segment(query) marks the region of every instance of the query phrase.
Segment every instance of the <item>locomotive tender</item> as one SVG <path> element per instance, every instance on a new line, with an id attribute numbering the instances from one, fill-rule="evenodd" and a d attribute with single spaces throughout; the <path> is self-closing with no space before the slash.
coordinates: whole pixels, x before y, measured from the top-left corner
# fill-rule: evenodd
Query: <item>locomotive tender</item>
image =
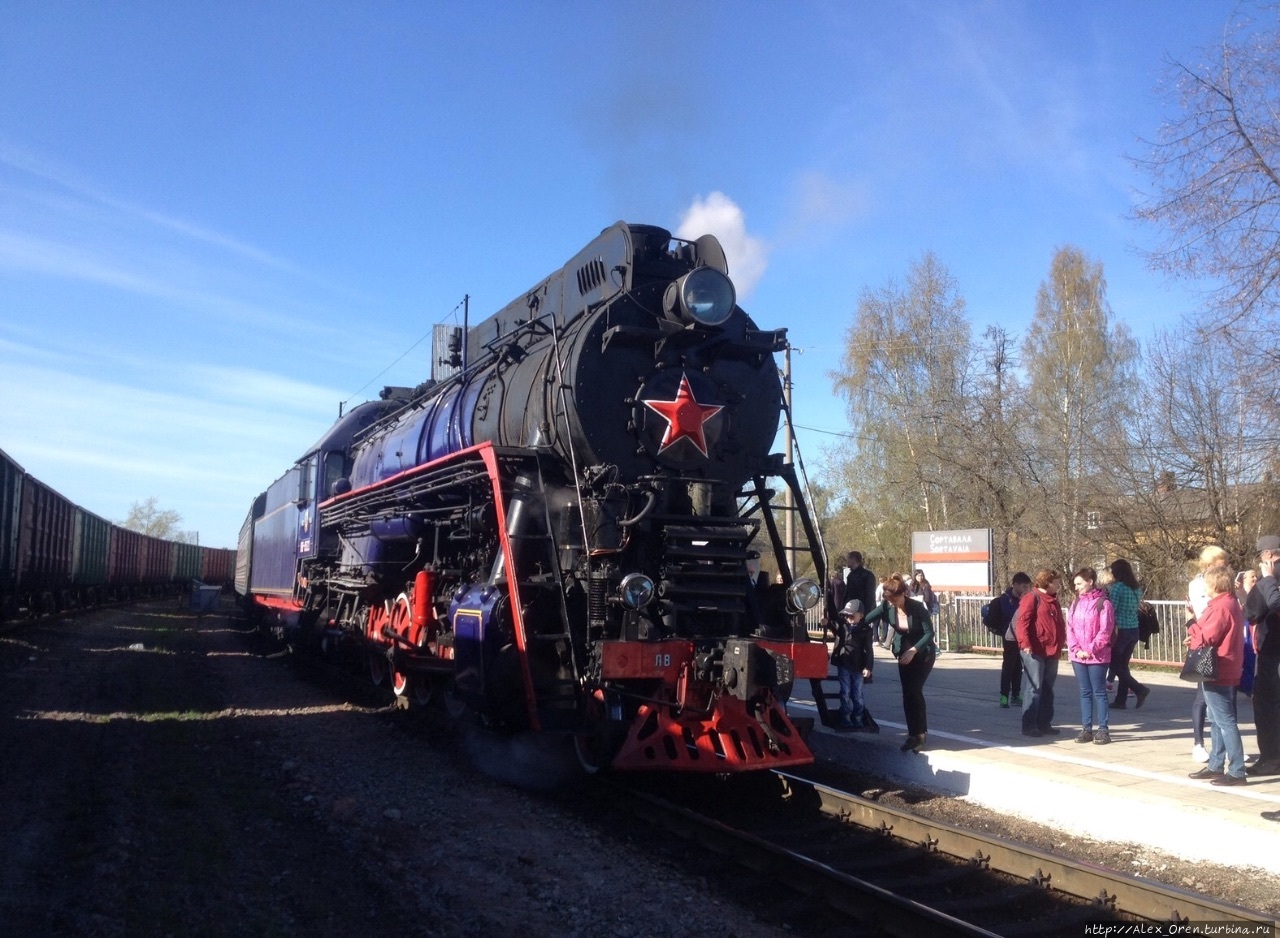
<path id="1" fill-rule="evenodd" d="M 802 616 L 822 595 L 813 578 L 796 578 L 788 560 L 805 551 L 820 583 L 826 571 L 793 468 L 770 451 L 784 402 L 774 353 L 785 348 L 785 330 L 760 330 L 738 305 L 723 250 L 713 235 L 682 242 L 660 227 L 618 223 L 606 229 L 565 266 L 462 336 L 461 370 L 415 388 L 393 388 L 345 413 L 290 470 L 255 500 L 240 534 L 236 586 L 262 625 L 295 646 L 352 661 L 412 703 L 437 703 L 497 731 L 571 735 L 584 768 L 727 773 L 807 763 L 813 758 L 784 704 L 794 681 L 828 676 L 827 647 L 809 639 Z M 759 573 L 762 561 L 779 573 L 778 585 Z M 779 484 L 791 488 L 793 508 L 783 506 Z M 784 542 L 799 522 L 799 545 Z"/>

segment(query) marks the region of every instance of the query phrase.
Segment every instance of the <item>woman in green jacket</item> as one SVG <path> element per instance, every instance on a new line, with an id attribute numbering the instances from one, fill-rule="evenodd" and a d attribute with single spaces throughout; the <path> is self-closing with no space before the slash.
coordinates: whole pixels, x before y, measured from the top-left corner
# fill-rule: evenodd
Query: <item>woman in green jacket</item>
<path id="1" fill-rule="evenodd" d="M 884 601 L 874 607 L 864 618 L 864 625 L 887 621 L 893 637 L 891 650 L 897 660 L 908 733 L 908 738 L 901 748 L 903 752 L 923 750 L 928 726 L 923 687 L 935 663 L 937 650 L 931 616 L 924 604 L 910 597 L 907 586 L 902 577 L 894 574 L 883 582 Z"/>

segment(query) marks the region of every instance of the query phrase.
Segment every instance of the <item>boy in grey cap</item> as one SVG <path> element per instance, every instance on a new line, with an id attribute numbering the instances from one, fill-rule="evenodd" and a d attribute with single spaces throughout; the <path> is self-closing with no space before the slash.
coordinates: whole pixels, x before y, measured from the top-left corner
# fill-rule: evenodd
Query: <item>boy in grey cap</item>
<path id="1" fill-rule="evenodd" d="M 840 691 L 840 728 L 856 731 L 865 729 L 865 708 L 863 698 L 863 682 L 871 677 L 874 660 L 873 633 L 870 628 L 861 624 L 864 614 L 863 603 L 855 598 L 846 603 L 837 616 L 834 628 L 835 641 L 831 659 L 836 665 Z"/>

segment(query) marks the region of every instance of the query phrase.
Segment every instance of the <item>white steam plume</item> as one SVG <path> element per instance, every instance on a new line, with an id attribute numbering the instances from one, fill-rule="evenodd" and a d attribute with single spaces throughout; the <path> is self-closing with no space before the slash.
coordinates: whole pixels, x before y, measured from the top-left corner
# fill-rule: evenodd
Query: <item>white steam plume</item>
<path id="1" fill-rule="evenodd" d="M 734 283 L 740 301 L 750 294 L 763 275 L 768 263 L 768 248 L 763 240 L 747 233 L 743 210 L 728 197 L 719 191 L 713 191 L 705 198 L 695 198 L 690 208 L 685 211 L 675 235 L 683 239 L 692 240 L 704 234 L 713 234 L 718 238 L 727 255 L 730 276 Z"/>

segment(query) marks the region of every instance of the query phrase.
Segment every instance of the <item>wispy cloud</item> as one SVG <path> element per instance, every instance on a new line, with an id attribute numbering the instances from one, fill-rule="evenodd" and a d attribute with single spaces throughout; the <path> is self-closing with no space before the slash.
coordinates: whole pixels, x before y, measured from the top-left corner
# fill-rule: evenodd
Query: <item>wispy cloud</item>
<path id="1" fill-rule="evenodd" d="M 735 285 L 740 300 L 750 295 L 767 268 L 769 250 L 764 240 L 748 233 L 744 211 L 726 195 L 714 190 L 704 198 L 697 197 L 683 215 L 675 233 L 677 237 L 691 240 L 708 233 L 716 236 L 727 254 L 730 275 Z"/>
<path id="2" fill-rule="evenodd" d="M 135 370 L 130 359 L 72 355 L 70 361 L 30 360 L 20 343 L 0 342 L 0 444 L 19 464 L 88 510 L 112 518 L 124 517 L 131 502 L 155 495 L 163 505 L 180 508 L 188 525 L 229 547 L 233 520 L 242 516 L 253 496 L 292 464 L 332 423 L 340 393 L 332 388 L 245 368 L 149 362 L 149 389 L 104 374 Z"/>
<path id="3" fill-rule="evenodd" d="M 53 186 L 55 190 L 65 192 L 88 204 L 108 209 L 119 216 L 246 259 L 261 265 L 297 275 L 307 275 L 306 271 L 257 247 L 205 227 L 119 198 L 93 185 L 69 167 L 43 159 L 0 140 L 0 165 Z"/>

